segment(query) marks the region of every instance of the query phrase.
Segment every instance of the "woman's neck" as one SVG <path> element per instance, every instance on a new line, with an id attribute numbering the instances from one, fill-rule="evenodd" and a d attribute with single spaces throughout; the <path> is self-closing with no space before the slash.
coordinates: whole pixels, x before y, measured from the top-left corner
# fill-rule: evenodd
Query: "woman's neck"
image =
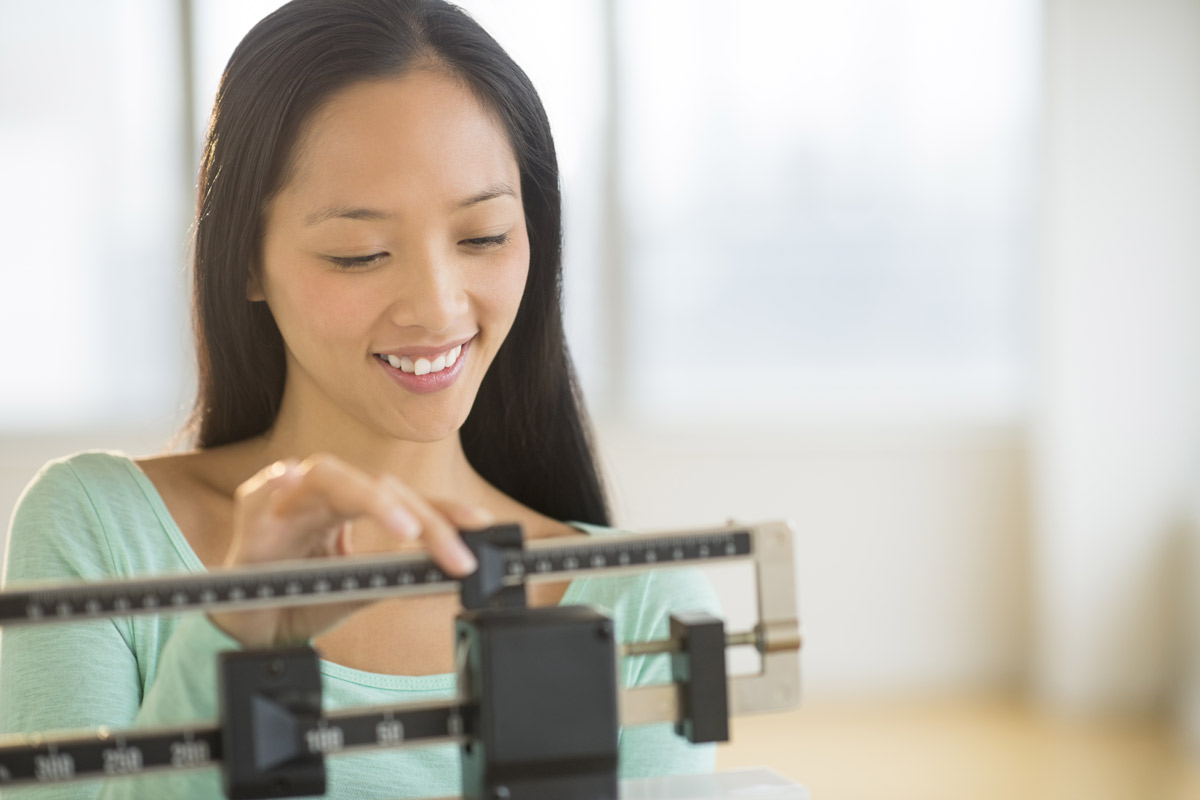
<path id="1" fill-rule="evenodd" d="M 487 494 L 490 487 L 467 460 L 457 431 L 436 441 L 408 441 L 368 429 L 349 420 L 338 424 L 323 420 L 303 419 L 303 415 L 289 412 L 286 402 L 273 426 L 257 440 L 255 459 L 264 465 L 286 458 L 303 459 L 316 453 L 330 454 L 371 475 L 391 474 L 424 496 L 470 500 Z"/>

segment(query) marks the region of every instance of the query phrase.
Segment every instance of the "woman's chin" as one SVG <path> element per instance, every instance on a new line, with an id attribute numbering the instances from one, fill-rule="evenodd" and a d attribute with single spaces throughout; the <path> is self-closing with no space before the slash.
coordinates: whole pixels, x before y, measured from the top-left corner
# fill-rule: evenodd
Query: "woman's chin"
<path id="1" fill-rule="evenodd" d="M 418 443 L 432 444 L 457 436 L 466 418 L 465 414 L 436 419 L 426 419 L 418 420 L 409 418 L 389 426 L 387 431 L 394 439 Z"/>

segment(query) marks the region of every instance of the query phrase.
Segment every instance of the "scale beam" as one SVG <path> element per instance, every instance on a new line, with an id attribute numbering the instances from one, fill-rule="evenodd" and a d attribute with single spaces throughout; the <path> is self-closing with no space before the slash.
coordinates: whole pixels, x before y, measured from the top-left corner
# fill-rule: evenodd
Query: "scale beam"
<path id="1" fill-rule="evenodd" d="M 605 713 L 615 728 L 671 721 L 694 742 L 725 739 L 728 715 L 787 709 L 798 704 L 800 631 L 797 619 L 792 529 L 784 522 L 669 533 L 601 536 L 579 541 L 555 539 L 521 543 L 519 531 L 497 529 L 464 535 L 470 547 L 487 549 L 478 574 L 459 580 L 450 578 L 426 556 L 417 554 L 295 561 L 262 567 L 217 570 L 199 575 L 161 575 L 129 580 L 31 587 L 0 593 L 0 626 L 54 624 L 134 615 L 336 602 L 359 599 L 452 592 L 476 598 L 475 610 L 459 616 L 459 625 L 500 636 L 513 624 L 523 629 L 577 616 L 566 607 L 547 609 L 502 608 L 523 596 L 524 583 L 750 560 L 756 569 L 759 619 L 753 630 L 725 633 L 719 620 L 698 615 L 672 617 L 672 638 L 656 642 L 612 643 L 603 658 L 588 657 L 570 667 L 578 646 L 566 646 L 557 633 L 543 634 L 538 647 L 557 652 L 553 662 L 584 674 L 597 663 L 627 656 L 670 654 L 674 683 L 614 690 Z M 323 757 L 350 750 L 455 744 L 478 754 L 480 741 L 502 749 L 511 738 L 499 731 L 479 728 L 490 720 L 518 720 L 498 702 L 509 693 L 496 676 L 537 670 L 537 659 L 503 669 L 472 654 L 473 648 L 460 635 L 459 696 L 453 701 L 351 709 L 326 714 L 320 709 L 319 680 L 308 689 L 316 692 L 315 705 L 296 710 L 288 729 L 296 740 L 289 747 L 303 759 L 316 759 L 323 784 Z M 236 702 L 221 713 L 225 725 L 78 733 L 43 732 L 0 737 L 0 787 L 222 766 L 231 776 L 234 763 L 245 762 Z M 761 672 L 725 679 L 724 648 L 753 645 L 761 655 Z M 491 767 L 464 763 L 464 773 L 488 788 Z M 586 618 L 570 624 L 599 625 L 611 641 L 611 620 Z M 615 788 L 615 774 L 604 767 L 590 779 Z M 515 691 L 537 698 L 546 684 L 526 686 Z M 537 752 L 524 768 L 536 784 Z M 595 769 L 596 759 L 576 754 L 582 769 Z M 482 797 L 481 790 L 464 784 L 464 797 Z M 239 691 L 246 689 L 240 678 L 229 678 Z M 613 797 L 607 788 L 595 797 Z"/>
<path id="2" fill-rule="evenodd" d="M 448 576 L 424 554 L 395 555 L 298 560 L 263 566 L 220 569 L 197 575 L 186 574 L 115 581 L 77 583 L 0 592 L 0 627 L 200 610 L 258 608 L 452 592 L 460 591 L 461 581 Z M 567 545 L 543 539 L 504 552 L 504 585 L 564 579 L 595 573 L 615 574 L 675 566 L 692 566 L 753 555 L 752 532 L 744 529 L 726 529 L 665 536 L 610 536 L 588 539 L 586 543 Z"/>

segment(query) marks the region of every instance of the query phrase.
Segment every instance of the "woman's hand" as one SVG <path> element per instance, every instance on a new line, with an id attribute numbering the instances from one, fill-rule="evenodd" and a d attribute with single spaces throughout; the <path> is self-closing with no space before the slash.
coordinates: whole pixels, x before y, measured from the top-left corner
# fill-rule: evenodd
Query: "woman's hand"
<path id="1" fill-rule="evenodd" d="M 465 576 L 476 569 L 475 559 L 460 538 L 457 530 L 485 527 L 493 522 L 491 515 L 482 509 L 460 504 L 426 500 L 392 476 L 372 477 L 331 456 L 317 455 L 300 462 L 283 461 L 270 465 L 240 486 L 235 494 L 233 537 L 224 566 L 231 567 L 303 558 L 348 555 L 349 522 L 356 518 L 367 518 L 395 538 L 398 545 L 420 539 L 435 562 L 450 575 Z M 353 601 L 318 605 L 305 605 L 247 611 L 210 612 L 212 622 L 247 647 L 263 647 L 303 642 L 335 626 L 349 614 L 373 601 Z"/>

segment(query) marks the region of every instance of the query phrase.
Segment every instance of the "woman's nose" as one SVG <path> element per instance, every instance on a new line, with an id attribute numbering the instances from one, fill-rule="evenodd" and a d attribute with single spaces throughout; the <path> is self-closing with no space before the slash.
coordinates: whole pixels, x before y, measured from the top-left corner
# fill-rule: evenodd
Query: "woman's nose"
<path id="1" fill-rule="evenodd" d="M 419 326 L 433 333 L 446 331 L 467 312 L 468 302 L 461 271 L 452 255 L 429 250 L 413 257 L 400 265 L 401 278 L 398 283 L 393 309 L 393 321 L 402 326 Z"/>

